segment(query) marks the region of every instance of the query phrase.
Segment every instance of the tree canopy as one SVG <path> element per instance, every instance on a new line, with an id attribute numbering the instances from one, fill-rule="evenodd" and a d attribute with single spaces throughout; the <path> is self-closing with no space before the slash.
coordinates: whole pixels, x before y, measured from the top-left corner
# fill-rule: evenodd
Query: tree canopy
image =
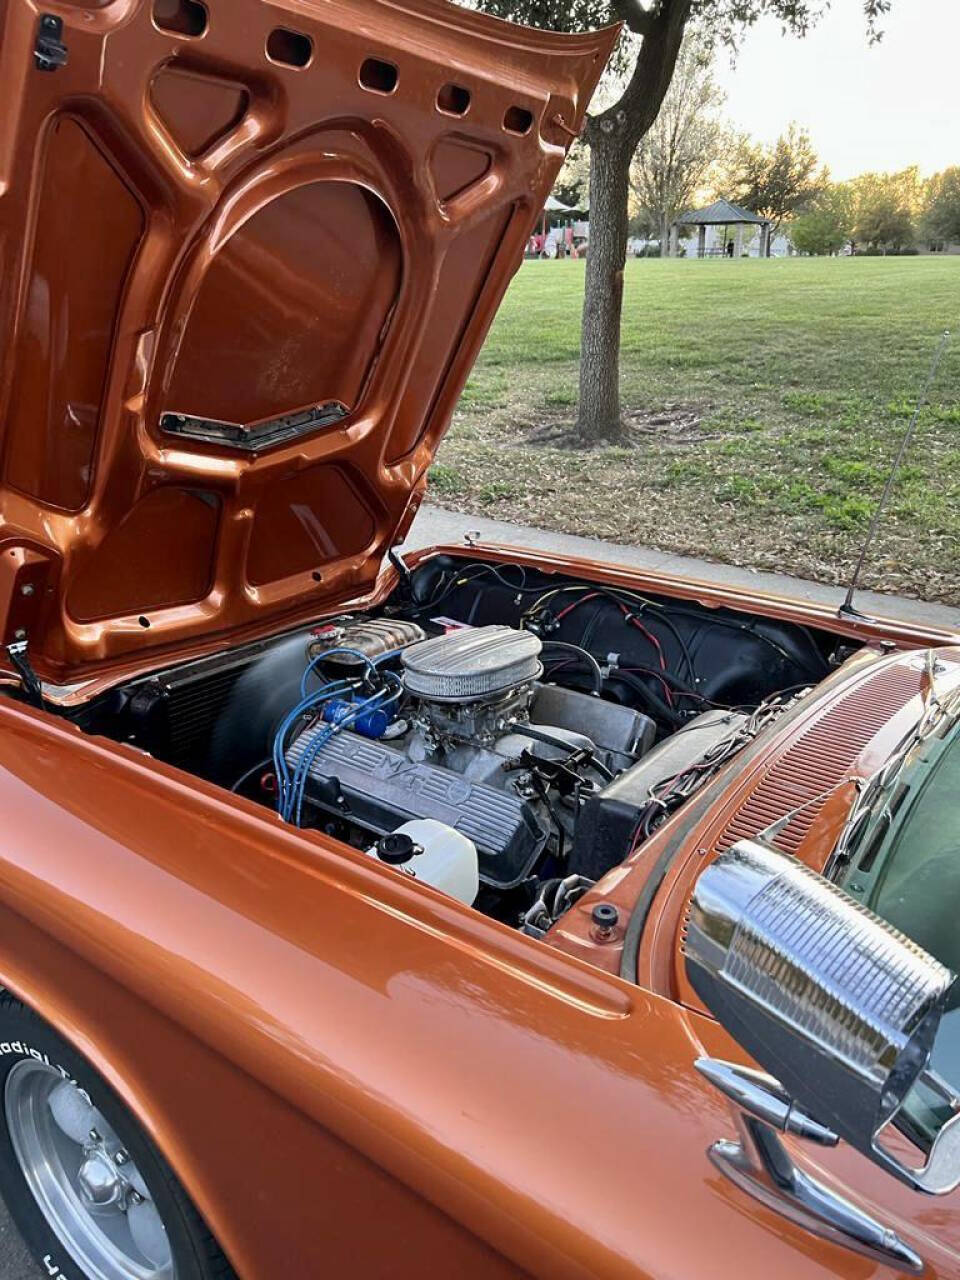
<path id="1" fill-rule="evenodd" d="M 824 255 L 836 253 L 851 241 L 855 218 L 855 205 L 854 194 L 849 184 L 827 184 L 816 196 L 807 207 L 791 222 L 790 236 L 795 248 L 802 253 L 814 255 Z"/>
<path id="2" fill-rule="evenodd" d="M 893 174 L 867 173 L 851 181 L 856 210 L 853 231 L 853 240 L 874 248 L 889 246 L 898 249 L 914 241 L 916 219 L 921 207 L 923 193 L 921 180 L 916 166 Z"/>
<path id="3" fill-rule="evenodd" d="M 923 241 L 935 249 L 951 243 L 960 243 L 960 167 L 949 168 L 924 181 L 915 166 L 895 173 L 865 173 L 846 182 L 829 184 L 790 222 L 789 234 L 798 252 L 813 254 L 834 253 L 846 243 L 876 252 L 901 251 Z"/>
<path id="4" fill-rule="evenodd" d="M 774 235 L 785 219 L 808 206 L 825 189 L 828 179 L 806 130 L 792 123 L 786 132 L 771 146 L 747 142 L 742 143 L 734 160 L 732 178 L 732 195 L 738 203 L 768 219 Z"/>
<path id="5" fill-rule="evenodd" d="M 672 81 L 654 125 L 639 142 L 630 171 L 631 187 L 638 206 L 657 230 L 664 256 L 669 252 L 669 228 L 677 216 L 690 206 L 695 194 L 704 184 L 723 147 L 727 131 L 718 111 L 725 98 L 714 77 L 711 45 L 699 33 L 691 32 L 685 38 Z"/>
<path id="6" fill-rule="evenodd" d="M 487 12 L 529 26 L 572 32 L 598 28 L 615 21 L 622 21 L 637 35 L 647 36 L 671 6 L 672 0 L 580 0 L 480 0 L 479 7 Z M 824 0 L 691 0 L 689 17 L 695 22 L 710 28 L 717 38 L 730 45 L 738 44 L 743 31 L 768 14 L 779 19 L 793 32 L 802 36 L 822 17 L 825 7 Z M 870 38 L 879 38 L 881 20 L 891 7 L 892 0 L 860 0 Z"/>
<path id="7" fill-rule="evenodd" d="M 926 208 L 923 219 L 923 230 L 931 240 L 943 242 L 960 242 L 960 167 L 954 166 L 934 176 L 928 184 Z"/>
<path id="8" fill-rule="evenodd" d="M 581 141 L 577 140 L 573 144 L 562 169 L 554 185 L 552 193 L 557 200 L 571 208 L 578 209 L 586 208 L 589 184 L 589 151 Z"/>

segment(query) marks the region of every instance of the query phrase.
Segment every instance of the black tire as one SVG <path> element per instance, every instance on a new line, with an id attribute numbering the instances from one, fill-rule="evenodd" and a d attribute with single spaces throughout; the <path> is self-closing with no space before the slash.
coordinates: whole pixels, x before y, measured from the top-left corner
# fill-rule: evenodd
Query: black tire
<path id="1" fill-rule="evenodd" d="M 176 1270 L 176 1280 L 236 1280 L 234 1271 L 166 1161 L 125 1105 L 95 1070 L 51 1027 L 20 1002 L 0 989 L 0 1193 L 27 1245 L 41 1267 L 40 1274 L 64 1280 L 88 1280 L 88 1274 L 53 1230 L 25 1179 L 11 1140 L 4 1100 L 8 1078 L 18 1063 L 37 1056 L 83 1089 L 122 1142 L 147 1185 L 165 1227 Z"/>

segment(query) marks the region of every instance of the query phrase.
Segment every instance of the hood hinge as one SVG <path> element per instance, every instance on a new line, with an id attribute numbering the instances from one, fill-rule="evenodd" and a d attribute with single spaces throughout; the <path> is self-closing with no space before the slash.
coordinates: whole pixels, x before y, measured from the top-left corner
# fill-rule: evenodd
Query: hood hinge
<path id="1" fill-rule="evenodd" d="M 35 68 L 42 71 L 54 71 L 66 65 L 68 60 L 68 50 L 62 39 L 63 23 L 61 18 L 52 14 L 40 14 L 34 49 Z"/>
<path id="2" fill-rule="evenodd" d="M 391 546 L 387 553 L 389 561 L 398 574 L 401 599 L 404 605 L 415 604 L 412 575 L 401 553 Z"/>
<path id="3" fill-rule="evenodd" d="M 6 647 L 6 651 L 21 680 L 25 692 L 33 703 L 41 708 L 44 704 L 41 682 L 33 669 L 29 658 L 27 640 L 22 639 L 9 643 Z"/>
<path id="4" fill-rule="evenodd" d="M 7 545 L 0 553 L 0 642 L 22 682 L 25 691 L 31 700 L 41 706 L 43 701 L 41 684 L 27 655 L 28 636 L 35 627 L 48 595 L 52 567 L 50 557 L 25 545 Z"/>

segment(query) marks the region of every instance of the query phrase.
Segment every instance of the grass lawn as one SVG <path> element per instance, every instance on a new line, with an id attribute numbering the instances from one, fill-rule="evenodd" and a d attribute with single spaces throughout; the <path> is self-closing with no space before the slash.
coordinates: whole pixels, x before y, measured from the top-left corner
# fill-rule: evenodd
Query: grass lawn
<path id="1" fill-rule="evenodd" d="M 955 333 L 864 578 L 865 586 L 960 604 L 960 256 L 904 258 L 630 261 L 626 272 L 622 359 L 623 403 L 632 427 L 630 446 L 586 451 L 568 448 L 562 434 L 575 415 L 579 327 L 584 263 L 526 262 L 513 282 L 431 472 L 430 500 L 457 510 L 841 583 L 846 579 L 943 328 Z"/>

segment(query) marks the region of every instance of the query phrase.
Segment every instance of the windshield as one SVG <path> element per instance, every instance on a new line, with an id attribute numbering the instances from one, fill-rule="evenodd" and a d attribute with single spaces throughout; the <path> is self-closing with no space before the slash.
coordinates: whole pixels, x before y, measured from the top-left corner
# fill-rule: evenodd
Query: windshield
<path id="1" fill-rule="evenodd" d="M 837 877 L 839 884 L 850 894 L 905 933 L 956 972 L 960 973 L 960 929 L 956 928 L 960 904 L 960 728 L 955 724 L 945 736 L 933 735 L 921 743 L 882 802 L 874 806 L 848 853 L 849 860 Z"/>
<path id="2" fill-rule="evenodd" d="M 955 723 L 919 743 L 888 792 L 874 805 L 847 851 L 848 860 L 835 879 L 851 895 L 913 939 L 954 972 L 960 972 L 960 727 Z M 960 981 L 953 987 L 934 1047 L 930 1066 L 951 1086 L 960 1090 Z M 940 1122 L 937 1100 L 918 1087 L 908 1098 L 905 1127 L 923 1140 Z"/>

